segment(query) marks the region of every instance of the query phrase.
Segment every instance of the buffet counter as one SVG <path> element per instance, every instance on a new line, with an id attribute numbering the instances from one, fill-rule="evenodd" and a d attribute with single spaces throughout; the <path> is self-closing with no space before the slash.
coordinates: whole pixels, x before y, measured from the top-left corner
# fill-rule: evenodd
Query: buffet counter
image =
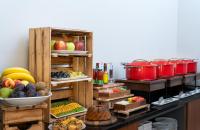
<path id="1" fill-rule="evenodd" d="M 178 130 L 195 130 L 199 128 L 200 126 L 200 124 L 197 122 L 200 120 L 200 116 L 197 116 L 200 114 L 193 112 L 196 110 L 200 110 L 200 94 L 195 94 L 195 95 L 182 99 L 175 103 L 166 105 L 161 107 L 151 107 L 150 111 L 143 113 L 131 115 L 128 117 L 120 117 L 119 115 L 115 115 L 118 117 L 118 121 L 115 123 L 111 125 L 103 126 L 96 127 L 87 125 L 86 130 L 137 130 L 139 125 L 144 122 L 147 121 L 152 120 L 157 117 L 161 116 L 165 116 L 169 117 L 176 118 L 178 122 Z"/>

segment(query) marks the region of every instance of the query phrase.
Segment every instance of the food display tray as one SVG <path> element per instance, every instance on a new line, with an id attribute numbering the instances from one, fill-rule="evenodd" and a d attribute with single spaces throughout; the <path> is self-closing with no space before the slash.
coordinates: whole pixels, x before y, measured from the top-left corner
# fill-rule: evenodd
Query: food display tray
<path id="1" fill-rule="evenodd" d="M 79 77 L 69 78 L 51 78 L 52 81 L 67 81 L 72 80 L 81 79 L 88 78 L 88 76 L 77 76 Z"/>
<path id="2" fill-rule="evenodd" d="M 129 116 L 131 113 L 141 111 L 139 110 L 149 111 L 150 109 L 150 104 L 145 104 L 140 106 L 127 110 L 114 110 L 115 113 L 123 114 L 127 116 Z"/>
<path id="3" fill-rule="evenodd" d="M 136 102 L 125 105 L 121 104 L 116 104 L 118 103 L 114 104 L 114 110 L 115 110 L 119 111 L 118 110 L 122 111 L 126 111 L 137 108 L 141 106 L 146 105 L 146 101 L 141 101 L 143 102 Z"/>
<path id="4" fill-rule="evenodd" d="M 74 115 L 82 113 L 86 113 L 87 111 L 87 109 L 83 107 L 80 107 L 83 109 L 77 112 L 73 112 L 66 114 L 60 115 L 62 116 L 57 116 L 51 113 L 52 116 L 57 119 L 65 117 Z M 54 106 L 55 104 L 55 106 L 60 105 L 62 105 L 70 103 L 71 102 L 65 101 L 61 101 L 57 102 L 51 104 Z"/>

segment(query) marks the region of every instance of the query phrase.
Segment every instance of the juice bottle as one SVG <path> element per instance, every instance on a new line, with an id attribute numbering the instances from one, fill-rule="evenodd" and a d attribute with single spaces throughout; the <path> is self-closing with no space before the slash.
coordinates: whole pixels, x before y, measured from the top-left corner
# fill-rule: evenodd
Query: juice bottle
<path id="1" fill-rule="evenodd" d="M 108 64 L 104 63 L 104 68 L 103 81 L 104 84 L 107 84 L 109 80 L 109 78 L 107 70 L 107 65 Z"/>

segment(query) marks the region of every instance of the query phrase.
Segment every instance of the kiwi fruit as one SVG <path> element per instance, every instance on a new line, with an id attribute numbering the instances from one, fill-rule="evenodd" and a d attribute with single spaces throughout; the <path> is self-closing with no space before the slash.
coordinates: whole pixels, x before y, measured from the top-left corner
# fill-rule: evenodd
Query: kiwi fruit
<path id="1" fill-rule="evenodd" d="M 38 82 L 35 84 L 36 88 L 37 91 L 41 90 L 45 90 L 43 89 L 47 88 L 47 86 L 45 82 Z"/>

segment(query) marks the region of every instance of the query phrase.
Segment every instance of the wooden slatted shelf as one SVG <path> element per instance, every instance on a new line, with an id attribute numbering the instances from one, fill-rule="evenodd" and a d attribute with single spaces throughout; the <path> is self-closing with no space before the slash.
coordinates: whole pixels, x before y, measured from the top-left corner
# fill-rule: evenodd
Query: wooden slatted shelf
<path id="1" fill-rule="evenodd" d="M 102 102 L 108 102 L 116 100 L 123 99 L 127 98 L 132 97 L 135 95 L 133 94 L 129 94 L 131 95 L 127 95 L 119 97 L 107 99 L 105 98 L 98 98 L 95 100 Z"/>
<path id="2" fill-rule="evenodd" d="M 86 108 L 92 106 L 93 102 L 93 87 L 92 80 L 93 72 L 92 68 L 93 54 L 93 32 L 83 30 L 75 29 L 57 28 L 47 27 L 41 28 L 31 28 L 29 31 L 29 69 L 33 76 L 35 77 L 36 81 L 42 81 L 47 83 L 51 89 L 53 94 L 50 100 L 48 105 L 48 109 L 46 112 L 46 121 L 49 122 L 50 120 L 50 104 L 52 100 L 54 100 L 71 97 L 74 101 L 79 103 Z M 77 39 L 78 36 L 78 40 L 83 40 L 85 44 L 85 51 L 66 51 L 68 50 L 61 51 L 51 50 L 51 41 L 54 40 L 56 41 L 61 40 L 65 42 L 75 42 Z M 79 79 L 74 79 L 63 81 L 51 81 L 51 71 L 69 71 L 82 72 L 89 77 L 85 78 Z M 64 89 L 56 90 L 56 88 L 60 88 L 68 86 L 73 89 Z M 59 67 L 59 65 L 69 65 L 69 67 Z M 58 64 L 58 67 L 53 66 Z"/>
<path id="3" fill-rule="evenodd" d="M 83 57 L 92 57 L 92 54 L 65 54 L 55 53 L 51 53 L 51 56 L 54 57 L 66 57 L 70 56 Z"/>
<path id="4" fill-rule="evenodd" d="M 79 79 L 75 79 L 63 81 L 51 81 L 51 85 L 54 86 L 56 86 L 60 84 L 70 83 L 75 82 L 79 82 L 86 81 L 91 82 L 92 80 L 92 78 L 81 78 Z"/>
<path id="5" fill-rule="evenodd" d="M 124 86 L 124 83 L 108 83 L 110 84 L 98 85 L 94 85 L 94 90 L 99 90 L 111 88 L 122 86 Z"/>

